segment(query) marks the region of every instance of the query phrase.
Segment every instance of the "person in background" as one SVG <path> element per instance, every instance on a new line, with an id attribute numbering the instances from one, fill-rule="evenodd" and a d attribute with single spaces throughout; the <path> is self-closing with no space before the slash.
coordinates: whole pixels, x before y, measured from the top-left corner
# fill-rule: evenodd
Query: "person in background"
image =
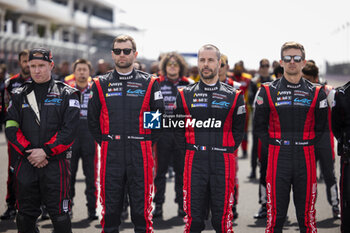
<path id="1" fill-rule="evenodd" d="M 22 50 L 18 55 L 18 60 L 20 68 L 20 72 L 5 81 L 4 102 L 4 110 L 6 111 L 7 106 L 8 106 L 12 96 L 15 92 L 21 85 L 27 81 L 31 80 L 29 67 L 28 63 L 29 55 L 29 50 Z M 14 184 L 15 180 L 14 169 L 17 159 L 19 155 L 13 148 L 9 142 L 8 144 L 8 159 L 9 163 L 8 168 L 7 193 L 6 197 L 7 209 L 0 217 L 1 220 L 13 220 L 16 216 L 16 206 L 15 208 L 16 201 L 15 188 Z"/>
<path id="2" fill-rule="evenodd" d="M 231 77 L 234 81 L 238 82 L 241 84 L 240 88 L 243 92 L 246 105 L 246 109 L 247 111 L 246 118 L 247 116 L 245 123 L 246 123 L 245 128 L 245 133 L 244 138 L 241 145 L 242 151 L 242 158 L 247 158 L 248 154 L 247 152 L 248 146 L 248 134 L 247 136 L 248 128 L 250 111 L 249 110 L 249 100 L 248 102 L 249 96 L 249 89 L 251 81 L 252 78 L 250 74 L 244 72 L 245 70 L 243 61 L 241 61 L 236 63 L 233 70 L 233 74 Z"/>
<path id="3" fill-rule="evenodd" d="M 154 197 L 155 209 L 153 212 L 153 217 L 158 218 L 163 216 L 163 210 L 162 206 L 165 201 L 166 179 L 166 175 L 170 162 L 173 161 L 173 166 L 175 173 L 175 190 L 176 196 L 175 201 L 178 206 L 178 216 L 184 217 L 185 213 L 183 209 L 183 178 L 184 156 L 179 149 L 176 144 L 175 138 L 172 129 L 166 130 L 164 128 L 162 135 L 157 144 L 156 163 L 157 167 L 156 176 L 154 181 L 156 193 Z M 171 52 L 166 54 L 165 54 L 160 62 L 160 69 L 162 74 L 158 79 L 165 106 L 165 114 L 169 115 L 173 115 L 174 106 L 178 89 L 182 88 L 195 82 L 185 77 L 184 74 L 187 68 L 187 65 L 183 57 L 179 54 L 175 52 Z"/>
<path id="4" fill-rule="evenodd" d="M 324 132 L 320 141 L 315 145 L 315 149 L 316 159 L 319 161 L 322 175 L 323 175 L 326 186 L 327 199 L 332 208 L 332 212 L 333 218 L 338 219 L 340 218 L 339 202 L 338 193 L 337 181 L 335 176 L 334 165 L 335 156 L 334 147 L 334 136 L 332 131 L 331 122 L 331 109 L 329 106 L 328 111 L 328 124 Z M 302 70 L 303 77 L 313 83 L 319 84 L 319 70 L 315 63 L 308 61 Z M 333 87 L 329 85 L 323 85 L 326 93 L 328 97 L 328 105 L 331 106 L 335 91 Z"/>
<path id="5" fill-rule="evenodd" d="M 229 78 L 227 75 L 229 68 L 228 59 L 226 55 L 222 54 L 221 54 L 220 58 L 221 62 L 220 68 L 218 73 L 220 81 L 227 84 L 232 86 L 237 90 L 240 88 L 241 84 Z M 235 186 L 234 189 L 234 203 L 232 207 L 233 215 L 233 220 L 237 219 L 238 217 L 237 207 L 239 194 L 239 189 L 238 170 L 238 161 L 237 159 L 235 164 L 236 166 Z M 237 149 L 235 152 L 235 156 L 237 157 L 237 151 L 238 153 Z"/>
<path id="6" fill-rule="evenodd" d="M 342 157 L 340 161 L 341 165 L 340 186 L 341 208 L 341 232 L 346 233 L 350 232 L 350 169 L 350 81 L 343 86 L 337 88 L 335 96 L 333 103 L 332 114 L 332 128 L 334 135 L 338 141 L 338 155 Z"/>
<path id="7" fill-rule="evenodd" d="M 66 77 L 66 76 L 70 75 L 70 63 L 67 61 L 63 61 L 59 66 L 59 72 L 57 77 L 56 77 L 58 81 L 64 82 L 64 81 Z"/>
<path id="8" fill-rule="evenodd" d="M 91 83 L 88 81 L 91 80 L 90 74 L 92 71 L 92 65 L 88 60 L 82 59 L 78 59 L 73 64 L 73 72 L 75 79 L 75 83 L 70 85 L 80 91 L 80 119 L 76 137 L 72 147 L 71 170 L 70 197 L 73 205 L 73 200 L 75 196 L 75 191 L 76 175 L 78 168 L 79 160 L 82 159 L 83 174 L 84 172 L 86 186 L 85 193 L 87 201 L 88 216 L 88 220 L 91 221 L 98 219 L 96 215 L 96 198 L 95 175 L 97 171 L 95 165 L 95 159 L 97 159 L 97 145 L 94 141 L 94 139 L 89 131 L 87 119 L 88 108 L 88 104 L 91 88 Z M 72 210 L 70 213 L 72 218 Z"/>

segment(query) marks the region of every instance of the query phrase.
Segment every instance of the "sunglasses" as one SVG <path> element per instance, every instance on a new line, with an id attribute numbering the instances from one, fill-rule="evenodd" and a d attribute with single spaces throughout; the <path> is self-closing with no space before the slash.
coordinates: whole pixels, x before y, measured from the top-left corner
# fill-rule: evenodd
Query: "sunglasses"
<path id="1" fill-rule="evenodd" d="M 294 61 L 294 62 L 298 63 L 302 61 L 303 59 L 301 56 L 297 55 L 293 56 L 287 55 L 283 57 L 282 60 L 287 63 L 291 62 L 292 58 Z"/>
<path id="2" fill-rule="evenodd" d="M 262 68 L 269 68 L 269 65 L 265 64 L 260 66 Z"/>
<path id="3" fill-rule="evenodd" d="M 225 67 L 226 64 L 225 63 L 221 63 L 220 67 L 222 68 Z"/>
<path id="4" fill-rule="evenodd" d="M 177 67 L 180 65 L 176 62 L 169 62 L 168 61 L 167 66 L 173 66 Z"/>
<path id="5" fill-rule="evenodd" d="M 134 51 L 133 49 L 129 48 L 122 49 L 116 48 L 112 49 L 112 50 L 115 55 L 120 55 L 122 51 L 124 54 L 124 55 L 128 55 L 132 52 L 130 51 Z"/>

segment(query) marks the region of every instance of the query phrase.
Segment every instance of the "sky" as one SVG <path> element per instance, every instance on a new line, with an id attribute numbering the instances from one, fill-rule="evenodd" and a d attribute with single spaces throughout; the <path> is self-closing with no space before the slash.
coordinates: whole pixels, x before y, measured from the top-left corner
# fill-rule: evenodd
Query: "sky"
<path id="1" fill-rule="evenodd" d="M 271 61 L 280 59 L 280 48 L 285 41 L 296 41 L 304 45 L 306 53 L 306 59 L 314 59 L 318 65 L 323 71 L 326 60 L 332 64 L 350 61 L 350 0 L 250 0 L 178 0 L 174 1 L 162 0 L 107 0 L 125 13 L 115 11 L 115 22 L 128 24 L 140 28 L 142 32 L 132 33 L 127 32 L 134 37 L 136 41 L 140 57 L 145 57 L 151 59 L 156 59 L 160 53 L 174 51 L 196 53 L 201 46 L 208 43 L 216 45 L 220 51 L 228 56 L 231 68 L 238 60 L 244 60 L 246 68 L 257 69 L 260 59 L 267 58 Z"/>

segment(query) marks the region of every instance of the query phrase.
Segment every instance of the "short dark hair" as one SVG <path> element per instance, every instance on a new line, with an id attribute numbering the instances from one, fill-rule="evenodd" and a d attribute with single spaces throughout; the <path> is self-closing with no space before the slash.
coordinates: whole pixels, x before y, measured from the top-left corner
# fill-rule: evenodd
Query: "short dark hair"
<path id="1" fill-rule="evenodd" d="M 170 59 L 173 58 L 176 60 L 179 65 L 180 69 L 179 73 L 179 77 L 183 77 L 187 70 L 187 64 L 182 56 L 176 52 L 170 52 L 166 54 L 162 57 L 162 58 L 159 65 L 160 69 L 163 73 L 164 75 L 168 75 L 166 73 L 166 66 Z"/>
<path id="2" fill-rule="evenodd" d="M 120 35 L 116 37 L 113 41 L 112 45 L 112 49 L 114 48 L 114 44 L 117 42 L 125 42 L 130 41 L 132 45 L 132 48 L 135 52 L 136 50 L 136 43 L 135 41 L 131 36 L 127 35 Z"/>
<path id="3" fill-rule="evenodd" d="M 303 74 L 308 75 L 313 77 L 317 77 L 319 73 L 319 69 L 316 65 L 315 63 L 311 62 L 308 61 L 304 67 L 303 66 L 302 72 Z"/>
<path id="4" fill-rule="evenodd" d="M 19 52 L 18 57 L 18 61 L 20 61 L 22 56 L 29 56 L 29 50 L 28 49 L 24 49 L 26 50 L 21 50 L 23 51 Z"/>
<path id="5" fill-rule="evenodd" d="M 303 45 L 299 44 L 301 43 L 293 42 L 293 41 L 291 42 L 287 42 L 282 45 L 281 50 L 281 59 L 283 59 L 283 52 L 288 49 L 299 49 L 301 51 L 302 55 L 302 58 L 304 61 L 305 57 L 305 51 Z"/>
<path id="6" fill-rule="evenodd" d="M 216 55 L 219 62 L 221 55 L 220 51 L 215 45 L 209 44 L 205 44 L 207 45 L 204 45 L 199 49 L 198 54 L 198 56 L 202 49 L 203 50 L 214 50 L 216 51 Z"/>
<path id="7" fill-rule="evenodd" d="M 264 58 L 262 59 L 261 59 L 259 63 L 260 67 L 264 64 L 262 63 L 267 63 L 270 67 L 270 63 L 268 59 Z"/>
<path id="8" fill-rule="evenodd" d="M 85 59 L 81 58 L 79 59 L 78 59 L 74 62 L 72 66 L 73 68 L 73 73 L 75 70 L 77 65 L 80 64 L 84 64 L 88 65 L 90 73 L 92 70 L 92 66 L 90 62 L 91 61 L 89 61 Z"/>

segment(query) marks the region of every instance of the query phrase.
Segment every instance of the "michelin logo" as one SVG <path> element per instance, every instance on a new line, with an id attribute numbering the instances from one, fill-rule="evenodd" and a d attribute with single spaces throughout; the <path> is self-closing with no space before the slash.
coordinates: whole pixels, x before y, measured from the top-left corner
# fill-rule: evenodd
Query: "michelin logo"
<path id="1" fill-rule="evenodd" d="M 144 112 L 143 119 L 143 125 L 144 129 L 160 129 L 161 127 L 161 114 L 158 109 L 156 112 Z"/>

